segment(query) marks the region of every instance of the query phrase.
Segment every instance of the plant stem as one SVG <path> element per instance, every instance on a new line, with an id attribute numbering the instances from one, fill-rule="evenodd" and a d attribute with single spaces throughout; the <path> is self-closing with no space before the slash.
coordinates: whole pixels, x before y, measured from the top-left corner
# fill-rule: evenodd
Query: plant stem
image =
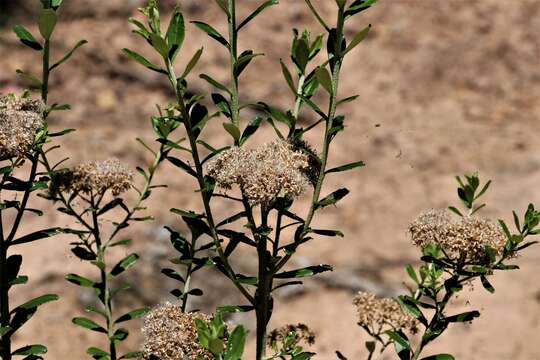
<path id="1" fill-rule="evenodd" d="M 343 55 L 340 50 L 336 56 L 336 60 L 332 74 L 331 84 L 332 86 L 332 92 L 330 96 L 329 107 L 324 136 L 324 141 L 321 159 L 321 168 L 315 187 L 313 194 L 310 208 L 303 227 L 303 232 L 306 232 L 310 226 L 317 209 L 317 205 L 319 201 L 323 183 L 325 178 L 325 172 L 328 160 L 331 137 L 330 139 L 330 132 L 333 126 L 333 121 L 336 115 L 340 72 L 343 59 Z M 341 8 L 338 14 L 337 43 L 340 44 L 343 38 L 344 14 Z M 283 257 L 276 265 L 274 269 L 274 274 L 284 266 L 292 256 L 293 252 L 290 252 Z M 305 1 L 310 5 L 311 5 L 309 1 Z"/>
<path id="2" fill-rule="evenodd" d="M 235 273 L 230 265 L 222 247 L 220 241 L 215 224 L 210 204 L 210 197 L 206 189 L 204 174 L 199 154 L 195 135 L 194 135 L 191 123 L 191 119 L 185 105 L 183 92 L 179 90 L 177 81 L 171 61 L 167 59 L 166 62 L 169 80 L 174 90 L 177 102 L 181 112 L 184 126 L 189 139 L 190 146 L 198 181 L 199 189 L 204 206 L 206 219 L 211 232 L 211 236 L 214 242 L 219 257 L 222 262 L 228 277 L 232 280 L 234 284 L 237 288 L 251 304 L 254 304 L 254 298 L 242 285 L 238 280 Z"/>
<path id="3" fill-rule="evenodd" d="M 42 83 L 41 96 L 44 103 L 46 104 L 48 99 L 48 91 L 49 73 L 50 51 L 50 40 L 45 40 L 43 48 L 43 56 L 42 79 Z"/>
<path id="4" fill-rule="evenodd" d="M 257 237 L 258 272 L 258 283 L 256 297 L 256 359 L 261 360 L 265 355 L 266 343 L 266 329 L 269 319 L 270 292 L 272 281 L 272 274 L 267 270 L 268 266 L 267 261 L 267 239 L 266 235 L 260 234 Z M 268 213 L 264 205 L 261 205 L 261 225 L 263 228 L 267 227 Z"/>
<path id="5" fill-rule="evenodd" d="M 98 261 L 103 265 L 99 267 L 101 279 L 103 286 L 103 303 L 107 320 L 107 334 L 109 339 L 110 359 L 115 360 L 117 359 L 115 342 L 111 340 L 114 334 L 114 323 L 112 313 L 112 302 L 110 294 L 109 281 L 109 277 L 106 266 L 105 252 L 107 248 L 102 243 L 97 212 L 99 208 L 99 203 L 95 203 L 94 196 L 92 193 L 91 197 L 92 217 L 92 231 L 96 243 L 98 255 Z"/>
<path id="6" fill-rule="evenodd" d="M 7 275 L 7 251 L 8 245 L 5 240 L 2 231 L 2 235 L 0 239 L 0 315 L 1 317 L 0 326 L 3 327 L 9 326 L 10 322 L 9 307 L 9 298 L 8 293 L 9 289 Z M 11 360 L 11 336 L 2 336 L 0 343 L 0 356 L 2 360 Z"/>
<path id="7" fill-rule="evenodd" d="M 236 0 L 228 0 L 228 9 L 230 16 L 228 20 L 229 38 L 229 42 L 231 77 L 231 109 L 232 123 L 238 127 L 239 127 L 240 123 L 239 114 L 239 106 L 238 99 L 239 95 L 238 86 L 238 78 L 235 74 L 235 69 L 237 61 L 237 40 L 236 17 Z"/>

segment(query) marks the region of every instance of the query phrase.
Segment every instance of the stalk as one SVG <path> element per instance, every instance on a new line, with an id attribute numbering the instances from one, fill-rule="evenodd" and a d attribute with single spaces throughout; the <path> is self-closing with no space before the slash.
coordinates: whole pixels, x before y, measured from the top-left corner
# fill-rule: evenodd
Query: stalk
<path id="1" fill-rule="evenodd" d="M 236 16 L 236 0 L 228 0 L 228 10 L 230 15 L 228 23 L 230 51 L 231 84 L 231 106 L 232 120 L 233 124 L 239 127 L 240 123 L 239 114 L 239 105 L 238 100 L 239 96 L 238 85 L 238 79 L 235 75 L 235 68 L 237 60 L 237 41 Z"/>
<path id="2" fill-rule="evenodd" d="M 265 355 L 266 328 L 269 320 L 269 312 L 270 294 L 272 279 L 271 273 L 266 270 L 268 266 L 266 253 L 267 251 L 267 237 L 259 234 L 257 244 L 258 266 L 258 284 L 256 298 L 256 360 L 262 359 Z M 264 205 L 261 205 L 261 226 L 266 228 L 268 219 L 268 211 L 266 210 Z"/>
<path id="3" fill-rule="evenodd" d="M 206 218 L 218 255 L 224 266 L 228 276 L 237 288 L 251 304 L 254 304 L 254 298 L 243 286 L 238 280 L 235 273 L 231 267 L 221 245 L 210 205 L 210 198 L 205 188 L 204 174 L 195 136 L 193 133 L 190 116 L 185 105 L 183 92 L 179 90 L 177 80 L 172 63 L 167 58 L 166 62 L 169 80 L 174 90 L 175 96 L 182 115 L 183 122 L 189 141 L 198 181 L 199 188 L 205 211 Z"/>
<path id="4" fill-rule="evenodd" d="M 332 88 L 332 92 L 329 103 L 328 117 L 325 128 L 323 148 L 321 158 L 321 169 L 315 187 L 313 194 L 310 208 L 303 227 L 304 232 L 308 230 L 314 217 L 320 197 L 322 186 L 324 182 L 330 147 L 330 138 L 329 133 L 333 126 L 333 120 L 335 119 L 338 101 L 338 93 L 341 67 L 344 53 L 343 55 L 340 49 L 336 55 L 336 62 L 333 69 L 331 82 Z M 344 15 L 343 9 L 340 9 L 338 14 L 337 41 L 339 45 L 343 39 Z M 276 265 L 273 271 L 274 276 L 290 259 L 293 253 L 291 252 L 283 257 Z M 302 100 L 297 98 L 295 109 L 300 106 Z M 311 8 L 311 3 L 306 0 L 306 1 Z"/>

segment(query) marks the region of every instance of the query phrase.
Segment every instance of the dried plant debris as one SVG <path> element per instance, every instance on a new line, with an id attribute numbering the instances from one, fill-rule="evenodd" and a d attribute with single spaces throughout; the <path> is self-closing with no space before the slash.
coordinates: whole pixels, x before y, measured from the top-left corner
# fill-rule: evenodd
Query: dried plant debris
<path id="1" fill-rule="evenodd" d="M 109 159 L 101 162 L 94 161 L 81 164 L 72 169 L 59 173 L 55 181 L 55 186 L 61 191 L 66 191 L 84 193 L 102 194 L 109 189 L 115 197 L 131 188 L 133 180 L 133 174 L 126 166 L 116 159 Z"/>
<path id="2" fill-rule="evenodd" d="M 12 94 L 0 97 L 0 159 L 6 159 L 22 157 L 28 154 L 35 142 L 36 132 L 44 126 L 43 114 L 44 104 L 39 100 L 34 100 L 27 98 L 20 98 Z"/>
<path id="3" fill-rule="evenodd" d="M 310 183 L 307 174 L 310 168 L 309 157 L 303 152 L 295 150 L 293 145 L 283 140 L 278 140 L 254 149 L 248 150 L 238 147 L 234 147 L 221 153 L 212 160 L 208 166 L 209 173 L 216 181 L 217 185 L 224 189 L 231 189 L 233 185 L 238 185 L 252 205 L 266 205 L 279 196 L 294 198 L 299 196 L 306 190 Z"/>
<path id="4" fill-rule="evenodd" d="M 381 298 L 371 293 L 360 292 L 354 297 L 353 304 L 357 307 L 358 321 L 359 325 L 370 330 L 374 334 L 379 334 L 385 330 L 405 330 L 415 332 L 418 326 L 418 321 L 413 317 L 404 311 L 396 300 L 391 298 Z"/>
<path id="5" fill-rule="evenodd" d="M 211 320 L 208 316 L 200 313 L 183 313 L 179 305 L 168 302 L 155 308 L 145 317 L 142 332 L 145 340 L 142 351 L 144 359 L 177 360 L 210 360 L 215 358 L 211 353 L 206 350 L 199 344 L 195 319 L 199 319 L 207 323 Z"/>
<path id="6" fill-rule="evenodd" d="M 422 248 L 429 244 L 438 245 L 446 255 L 455 260 L 465 261 L 465 263 L 480 264 L 484 263 L 489 260 L 489 256 L 486 251 L 487 246 L 491 247 L 499 256 L 503 251 L 506 241 L 506 237 L 501 227 L 489 220 L 473 216 L 467 216 L 457 219 L 446 210 L 431 210 L 423 213 L 409 225 L 409 232 L 414 244 Z"/>

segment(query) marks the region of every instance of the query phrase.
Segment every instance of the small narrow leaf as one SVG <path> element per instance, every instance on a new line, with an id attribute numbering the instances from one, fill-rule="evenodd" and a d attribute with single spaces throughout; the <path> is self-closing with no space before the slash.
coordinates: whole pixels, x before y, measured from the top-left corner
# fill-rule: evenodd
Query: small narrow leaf
<path id="1" fill-rule="evenodd" d="M 40 14 L 38 22 L 39 30 L 41 34 L 45 40 L 49 40 L 56 25 L 57 21 L 57 16 L 55 11 L 51 9 L 43 9 Z"/>

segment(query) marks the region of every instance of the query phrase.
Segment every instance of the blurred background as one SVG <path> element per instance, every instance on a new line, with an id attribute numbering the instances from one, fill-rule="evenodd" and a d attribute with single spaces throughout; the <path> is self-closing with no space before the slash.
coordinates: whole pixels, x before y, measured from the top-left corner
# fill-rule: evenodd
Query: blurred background
<path id="1" fill-rule="evenodd" d="M 483 216 L 511 220 L 511 209 L 522 213 L 530 201 L 540 206 L 540 144 L 540 0 L 382 0 L 374 8 L 353 19 L 347 30 L 349 37 L 371 22 L 374 31 L 346 60 L 340 95 L 360 94 L 360 100 L 343 107 L 347 128 L 336 142 L 330 159 L 332 166 L 362 159 L 368 166 L 344 176 L 329 177 L 324 193 L 345 186 L 352 192 L 345 200 L 319 214 L 315 224 L 344 230 L 345 239 L 319 239 L 301 249 L 293 259 L 292 266 L 326 263 L 335 265 L 335 272 L 306 281 L 304 288 L 278 292 L 272 326 L 304 322 L 317 333 L 317 359 L 333 359 L 337 348 L 351 359 L 365 359 L 363 332 L 357 326 L 351 297 L 362 288 L 387 296 L 403 291 L 404 265 L 417 262 L 418 250 L 411 245 L 406 232 L 407 225 L 421 210 L 457 205 L 454 175 L 478 171 L 484 180 L 493 179 Z M 134 138 L 140 137 L 153 144 L 149 120 L 157 104 L 165 105 L 172 98 L 166 80 L 127 59 L 120 51 L 126 46 L 154 59 L 148 46 L 131 32 L 127 20 L 143 2 L 139 0 L 65 0 L 54 39 L 53 59 L 62 55 L 81 38 L 90 41 L 51 78 L 51 102 L 71 103 L 74 110 L 52 115 L 50 128 L 77 128 L 76 132 L 63 138 L 59 158 L 69 153 L 71 166 L 83 161 L 116 157 L 134 167 L 150 160 Z M 540 359 L 540 248 L 534 247 L 518 260 L 521 270 L 497 275 L 492 281 L 498 291 L 492 296 L 479 285 L 463 292 L 455 302 L 456 309 L 480 309 L 483 315 L 472 324 L 455 325 L 430 350 L 454 354 L 460 360 L 485 359 Z M 39 342 L 49 345 L 48 359 L 84 359 L 87 346 L 100 345 L 101 338 L 71 324 L 71 317 L 80 316 L 84 306 L 93 304 L 93 293 L 83 293 L 62 278 L 69 271 L 91 276 L 93 271 L 70 254 L 68 237 L 55 237 L 20 249 L 26 257 L 22 272 L 30 276 L 29 285 L 15 288 L 15 303 L 45 292 L 58 292 L 62 300 L 42 308 L 16 338 L 16 343 Z M 156 191 L 147 206 L 157 220 L 130 228 L 134 251 L 141 255 L 141 262 L 127 273 L 127 278 L 138 285 L 124 297 L 118 307 L 152 306 L 173 298 L 168 293 L 173 287 L 159 271 L 173 255 L 164 224 L 185 231 L 168 208 L 201 208 L 192 180 L 166 164 L 158 174 L 158 182 L 169 184 L 169 190 Z M 288 109 L 292 101 L 279 67 L 279 58 L 287 59 L 293 27 L 321 32 L 302 0 L 282 0 L 242 31 L 239 48 L 267 54 L 253 62 L 240 80 L 241 101 L 264 101 Z M 0 93 L 20 92 L 26 84 L 14 74 L 17 69 L 40 73 L 39 55 L 20 45 L 10 28 L 20 22 L 36 34 L 35 20 L 38 0 L 0 0 Z M 204 55 L 193 75 L 204 72 L 227 84 L 228 62 L 226 51 L 189 23 L 181 63 L 185 63 L 198 47 L 205 46 Z M 193 281 L 207 293 L 191 305 L 211 313 L 218 304 L 238 304 L 241 300 L 216 272 L 210 270 Z M 187 20 L 204 20 L 222 31 L 227 27 L 223 15 L 214 1 L 182 1 Z M 67 225 L 67 219 L 54 212 L 52 205 L 38 201 L 33 205 L 52 210 L 42 218 L 28 217 L 24 231 L 50 226 Z M 228 142 L 218 119 L 202 136 L 216 144 Z M 262 1 L 238 0 L 239 16 L 245 16 Z M 313 1 L 329 20 L 333 14 L 334 2 L 329 0 Z M 134 349 L 140 345 L 139 323 L 134 320 L 128 344 Z M 197 93 L 213 91 L 194 75 L 190 83 Z M 256 257 L 243 255 L 234 266 L 251 269 Z M 274 134 L 266 127 L 251 145 L 265 141 Z M 162 9 L 168 14 L 177 1 L 161 0 Z M 249 316 L 233 319 L 253 328 L 254 320 Z M 305 110 L 302 121 L 307 124 L 317 119 Z M 220 218 L 228 211 L 223 203 L 216 208 Z M 315 133 L 309 139 L 314 146 L 321 144 Z M 120 258 L 124 249 L 115 254 Z"/>

